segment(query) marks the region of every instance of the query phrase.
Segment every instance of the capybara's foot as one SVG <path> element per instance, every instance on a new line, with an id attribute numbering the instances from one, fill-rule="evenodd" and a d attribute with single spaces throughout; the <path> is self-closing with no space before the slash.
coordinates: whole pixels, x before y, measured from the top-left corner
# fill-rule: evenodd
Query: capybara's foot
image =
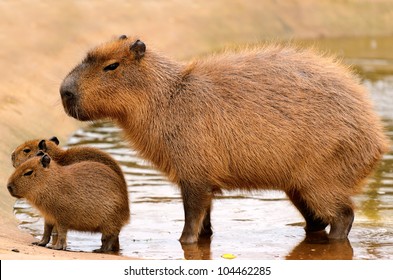
<path id="1" fill-rule="evenodd" d="M 117 252 L 119 251 L 117 248 L 117 250 L 113 248 L 114 249 L 108 249 L 101 247 L 101 248 L 93 250 L 93 253 L 106 253 L 113 252 Z"/>
<path id="2" fill-rule="evenodd" d="M 55 250 L 66 250 L 66 246 L 65 242 L 63 245 L 61 242 L 57 242 L 54 246 L 53 244 L 51 248 Z"/>
<path id="3" fill-rule="evenodd" d="M 331 224 L 331 227 L 329 235 L 329 239 L 334 240 L 346 240 L 349 233 L 351 229 L 354 218 L 354 213 L 352 207 L 348 206 L 343 206 L 341 211 L 338 213 L 336 217 Z"/>
<path id="4" fill-rule="evenodd" d="M 307 244 L 328 244 L 329 242 L 329 240 L 327 232 L 325 230 L 323 230 L 318 231 L 314 231 L 306 232 L 306 236 L 303 242 L 304 242 Z"/>
<path id="5" fill-rule="evenodd" d="M 58 229 L 58 238 L 56 243 L 52 245 L 52 249 L 57 250 L 66 250 L 67 244 L 66 238 L 67 232 L 67 230 L 63 228 L 57 227 Z"/>
<path id="6" fill-rule="evenodd" d="M 100 249 L 93 250 L 94 253 L 116 252 L 118 252 L 120 248 L 119 243 L 119 239 L 118 234 L 114 234 L 108 235 L 103 234 L 101 239 L 102 245 Z"/>
<path id="7" fill-rule="evenodd" d="M 213 232 L 211 227 L 207 228 L 203 227 L 199 235 L 200 238 L 207 238 L 212 236 Z"/>
<path id="8" fill-rule="evenodd" d="M 198 241 L 198 237 L 197 234 L 188 233 L 183 231 L 183 232 L 179 240 L 181 244 L 192 244 L 197 242 Z"/>
<path id="9" fill-rule="evenodd" d="M 34 242 L 31 244 L 44 247 L 49 243 L 49 240 L 45 240 L 43 239 L 40 241 Z"/>

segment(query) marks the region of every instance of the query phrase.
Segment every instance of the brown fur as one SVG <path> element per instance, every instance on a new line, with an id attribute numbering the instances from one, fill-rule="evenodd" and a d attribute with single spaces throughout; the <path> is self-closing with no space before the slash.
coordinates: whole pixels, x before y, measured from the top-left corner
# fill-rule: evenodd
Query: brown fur
<path id="1" fill-rule="evenodd" d="M 37 245 L 45 246 L 49 242 L 52 230 L 55 225 L 58 232 L 57 242 L 53 245 L 53 249 L 66 250 L 66 236 L 68 230 L 74 230 L 96 232 L 102 232 L 102 247 L 95 252 L 119 251 L 118 235 L 122 227 L 128 222 L 130 214 L 127 187 L 123 180 L 110 168 L 102 163 L 86 161 L 66 166 L 58 165 L 55 161 L 51 161 L 49 155 L 45 154 L 41 156 L 36 156 L 29 159 L 17 167 L 9 179 L 7 186 L 12 196 L 19 198 L 24 198 L 41 212 L 45 220 L 45 226 L 43 238 Z"/>
<path id="2" fill-rule="evenodd" d="M 72 70 L 62 83 L 60 91 L 64 108 L 69 115 L 83 121 L 110 118 L 116 121 L 124 130 L 127 138 L 142 157 L 150 161 L 180 187 L 183 199 L 185 214 L 185 224 L 180 240 L 183 244 L 196 242 L 200 234 L 211 235 L 210 222 L 211 202 L 215 191 L 239 189 L 247 190 L 262 189 L 275 189 L 284 191 L 306 219 L 306 231 L 318 231 L 331 224 L 330 239 L 345 239 L 351 227 L 353 219 L 353 207 L 350 197 L 359 191 L 359 185 L 371 172 L 387 149 L 387 142 L 379 119 L 373 111 L 372 106 L 364 89 L 347 69 L 332 59 L 318 55 L 311 51 L 276 45 L 242 49 L 215 55 L 183 65 L 141 46 L 140 41 L 130 38 L 119 38 L 91 50 L 81 64 Z M 116 63 L 114 69 L 108 69 Z"/>
<path id="3" fill-rule="evenodd" d="M 36 139 L 27 141 L 17 147 L 12 153 L 12 163 L 14 167 L 18 167 L 22 163 L 28 159 L 36 155 L 40 150 L 46 153 L 58 164 L 64 166 L 83 161 L 93 161 L 102 163 L 113 169 L 124 181 L 124 175 L 118 163 L 107 153 L 97 148 L 82 146 L 77 146 L 64 149 L 58 146 L 59 142 L 55 136 L 50 139 Z"/>

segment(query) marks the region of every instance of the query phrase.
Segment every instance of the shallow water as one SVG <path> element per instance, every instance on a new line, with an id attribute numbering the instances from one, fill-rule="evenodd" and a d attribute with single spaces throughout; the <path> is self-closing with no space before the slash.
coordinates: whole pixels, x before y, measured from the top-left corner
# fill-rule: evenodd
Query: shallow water
<path id="1" fill-rule="evenodd" d="M 120 130 L 109 123 L 98 123 L 76 131 L 66 145 L 89 145 L 100 148 L 108 152 L 121 164 L 128 183 L 131 205 L 131 222 L 123 228 L 120 237 L 121 248 L 120 255 L 156 259 L 220 259 L 223 254 L 228 253 L 235 255 L 239 259 L 393 259 L 393 150 L 385 155 L 379 168 L 368 181 L 362 193 L 354 198 L 357 207 L 354 223 L 347 243 L 323 243 L 324 236 L 309 236 L 305 239 L 303 218 L 291 204 L 283 193 L 274 191 L 258 192 L 252 194 L 231 192 L 218 197 L 213 203 L 212 220 L 214 234 L 212 238 L 198 244 L 183 246 L 178 242 L 183 225 L 183 209 L 179 190 L 134 153 L 122 139 Z M 347 63 L 354 65 L 364 79 L 364 83 L 371 93 L 377 111 L 383 117 L 389 137 L 393 140 L 393 58 L 382 50 L 379 56 L 375 54 L 375 46 L 386 44 L 386 39 L 393 44 L 393 39 L 382 38 L 382 44 L 376 39 L 359 39 L 358 45 L 351 40 L 352 47 L 357 51 L 350 52 L 346 48 L 340 49 L 342 42 L 322 41 L 318 44 L 341 54 Z M 18 200 L 15 206 L 15 214 L 21 222 L 20 227 L 28 231 L 40 239 L 43 232 L 43 219 L 24 200 Z M 91 251 L 100 247 L 100 234 L 68 232 L 68 249 L 75 251 Z"/>

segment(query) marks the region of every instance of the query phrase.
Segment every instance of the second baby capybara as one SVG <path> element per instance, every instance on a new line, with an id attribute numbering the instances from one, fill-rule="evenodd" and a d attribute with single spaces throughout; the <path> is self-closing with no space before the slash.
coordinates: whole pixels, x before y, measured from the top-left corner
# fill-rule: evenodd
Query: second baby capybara
<path id="1" fill-rule="evenodd" d="M 97 148 L 85 146 L 75 146 L 65 149 L 59 147 L 59 141 L 57 137 L 54 136 L 49 139 L 36 139 L 27 141 L 17 147 L 12 153 L 11 157 L 13 166 L 17 167 L 26 160 L 36 155 L 40 150 L 46 153 L 58 164 L 64 166 L 83 161 L 93 161 L 103 163 L 112 169 L 124 180 L 124 175 L 119 165 L 115 159 L 107 153 Z"/>
<path id="2" fill-rule="evenodd" d="M 182 243 L 195 243 L 201 235 L 212 235 L 210 216 L 212 199 L 217 191 L 238 189 L 247 190 L 275 189 L 284 191 L 306 220 L 306 231 L 321 231 L 330 224 L 329 239 L 345 240 L 353 224 L 354 214 L 351 196 L 358 192 L 361 184 L 372 171 L 388 147 L 380 120 L 373 110 L 369 97 L 354 75 L 334 59 L 316 54 L 313 50 L 277 45 L 245 48 L 201 58 L 187 64 L 178 63 L 150 49 L 142 41 L 122 35 L 89 51 L 85 59 L 70 72 L 61 84 L 60 91 L 63 105 L 67 114 L 82 121 L 112 118 L 124 131 L 126 137 L 143 158 L 150 161 L 180 187 L 185 213 L 185 223 L 180 239 Z"/>
<path id="3" fill-rule="evenodd" d="M 96 232 L 102 232 L 102 246 L 96 252 L 119 251 L 119 234 L 121 229 L 129 220 L 130 214 L 127 187 L 124 182 L 110 167 L 99 162 L 87 161 L 65 166 L 59 165 L 46 154 L 41 152 L 36 156 L 31 158 L 18 166 L 8 180 L 7 187 L 11 195 L 17 198 L 24 198 L 41 212 L 45 220 L 45 225 L 43 239 L 37 244 L 44 246 L 49 242 L 52 230 L 55 225 L 58 232 L 57 242 L 51 248 L 65 251 L 67 245 L 66 238 L 68 230 L 74 230 Z"/>

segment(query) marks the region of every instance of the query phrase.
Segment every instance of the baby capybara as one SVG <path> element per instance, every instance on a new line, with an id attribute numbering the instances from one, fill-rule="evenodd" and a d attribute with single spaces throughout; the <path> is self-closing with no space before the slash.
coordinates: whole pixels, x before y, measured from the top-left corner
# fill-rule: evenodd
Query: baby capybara
<path id="1" fill-rule="evenodd" d="M 36 139 L 27 141 L 17 147 L 12 153 L 11 157 L 13 166 L 17 167 L 26 160 L 36 155 L 40 150 L 46 153 L 58 164 L 64 166 L 83 161 L 93 161 L 103 163 L 112 169 L 124 180 L 124 175 L 117 161 L 107 153 L 97 148 L 84 146 L 76 146 L 65 149 L 59 147 L 59 141 L 57 137 L 54 136 L 49 139 Z"/>
<path id="2" fill-rule="evenodd" d="M 102 232 L 102 246 L 96 252 L 119 251 L 119 234 L 121 229 L 129 220 L 130 214 L 127 187 L 118 175 L 109 167 L 101 163 L 90 161 L 86 161 L 65 166 L 59 165 L 46 154 L 41 152 L 36 156 L 29 159 L 17 167 L 9 179 L 7 187 L 11 195 L 17 198 L 24 198 L 41 212 L 45 220 L 44 236 L 38 245 L 44 246 L 49 242 L 52 230 L 55 225 L 58 232 L 57 242 L 51 248 L 61 250 L 66 250 L 66 238 L 68 230 Z"/>
<path id="3" fill-rule="evenodd" d="M 275 45 L 240 49 L 199 59 L 187 64 L 178 63 L 150 49 L 141 41 L 123 35 L 88 52 L 84 60 L 69 73 L 61 85 L 60 90 L 63 105 L 67 114 L 82 121 L 112 118 L 124 131 L 133 148 L 139 152 L 140 156 L 150 161 L 180 187 L 185 211 L 185 224 L 180 239 L 181 243 L 195 243 L 200 235 L 211 235 L 210 212 L 214 193 L 224 190 L 240 189 L 249 191 L 265 189 L 283 190 L 306 220 L 306 231 L 320 231 L 331 225 L 329 237 L 333 239 L 346 239 L 354 218 L 351 196 L 358 192 L 363 181 L 371 172 L 387 149 L 387 142 L 379 119 L 373 110 L 366 92 L 351 72 L 333 59 L 319 55 L 310 50 L 303 50 L 293 47 Z"/>

